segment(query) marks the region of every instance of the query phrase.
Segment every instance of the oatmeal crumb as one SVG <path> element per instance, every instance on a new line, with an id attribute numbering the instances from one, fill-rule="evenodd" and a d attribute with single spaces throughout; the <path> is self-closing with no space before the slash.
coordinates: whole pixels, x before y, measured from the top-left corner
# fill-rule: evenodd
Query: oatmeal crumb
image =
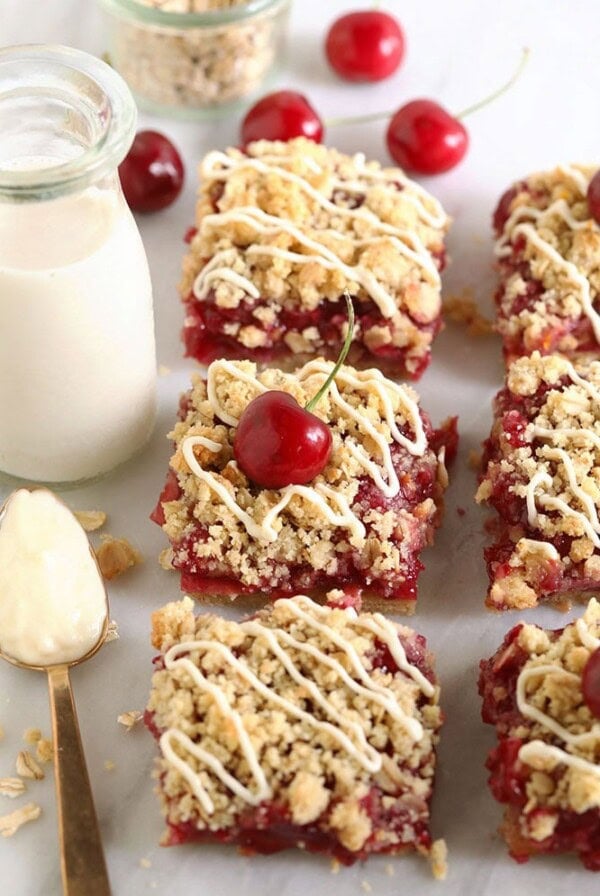
<path id="1" fill-rule="evenodd" d="M 24 731 L 23 736 L 23 740 L 26 744 L 35 745 L 42 738 L 42 734 L 40 728 L 29 728 Z"/>
<path id="2" fill-rule="evenodd" d="M 433 875 L 436 880 L 445 880 L 447 873 L 447 846 L 444 839 L 439 839 L 433 842 L 430 853 L 430 862 Z"/>
<path id="3" fill-rule="evenodd" d="M 371 893 L 372 891 L 372 886 L 369 882 L 369 881 L 365 879 L 361 883 L 361 889 L 366 893 Z"/>
<path id="4" fill-rule="evenodd" d="M 119 639 L 118 625 L 115 620 L 110 620 L 108 625 L 104 643 L 108 643 L 115 640 Z"/>
<path id="5" fill-rule="evenodd" d="M 36 758 L 43 763 L 48 763 L 53 761 L 54 757 L 54 749 L 52 741 L 49 739 L 41 737 L 37 744 L 36 751 Z"/>
<path id="6" fill-rule="evenodd" d="M 388 877 L 393 877 L 395 874 L 395 869 L 392 863 L 387 863 L 385 866 L 385 872 Z"/>
<path id="7" fill-rule="evenodd" d="M 102 575 L 106 580 L 110 580 L 122 574 L 132 567 L 142 562 L 142 555 L 125 539 L 106 535 L 96 552 L 97 559 Z"/>
<path id="8" fill-rule="evenodd" d="M 112 760 L 108 759 L 103 762 L 105 771 L 109 772 L 115 770 L 116 768 L 116 763 Z"/>
<path id="9" fill-rule="evenodd" d="M 171 368 L 166 365 L 162 364 L 158 364 L 158 372 L 159 376 L 166 376 L 170 374 L 171 372 Z"/>
<path id="10" fill-rule="evenodd" d="M 139 723 L 143 718 L 143 713 L 138 710 L 132 710 L 120 714 L 117 718 L 117 722 L 125 727 L 129 731 Z"/>
<path id="11" fill-rule="evenodd" d="M 443 304 L 443 308 L 446 318 L 456 323 L 465 325 L 469 336 L 477 337 L 487 335 L 493 332 L 493 325 L 491 321 L 481 314 L 477 307 L 477 303 L 471 288 L 465 288 L 457 295 L 447 297 Z"/>
<path id="12" fill-rule="evenodd" d="M 16 770 L 18 775 L 24 778 L 39 780 L 44 779 L 45 773 L 30 752 L 26 750 L 19 751 L 16 761 Z"/>
<path id="13" fill-rule="evenodd" d="M 0 724 L 0 742 L 4 737 L 4 730 L 2 726 Z"/>
<path id="14" fill-rule="evenodd" d="M 92 532 L 102 527 L 106 523 L 107 515 L 102 511 L 95 511 L 77 510 L 73 513 L 81 525 L 86 532 Z"/>
<path id="15" fill-rule="evenodd" d="M 338 874 L 340 870 L 341 866 L 339 860 L 333 858 L 330 865 L 332 875 L 333 874 Z"/>
<path id="16" fill-rule="evenodd" d="M 152 864 L 151 860 L 147 857 L 142 857 L 139 861 L 139 863 L 140 867 L 145 868 L 151 868 Z"/>
<path id="17" fill-rule="evenodd" d="M 26 788 L 25 782 L 20 777 L 5 777 L 0 779 L 0 795 L 11 798 L 15 798 L 21 795 L 25 792 Z"/>
<path id="18" fill-rule="evenodd" d="M 0 834 L 4 837 L 12 837 L 20 827 L 29 822 L 38 819 L 41 813 L 41 809 L 39 805 L 33 803 L 29 803 L 8 814 L 0 817 Z"/>

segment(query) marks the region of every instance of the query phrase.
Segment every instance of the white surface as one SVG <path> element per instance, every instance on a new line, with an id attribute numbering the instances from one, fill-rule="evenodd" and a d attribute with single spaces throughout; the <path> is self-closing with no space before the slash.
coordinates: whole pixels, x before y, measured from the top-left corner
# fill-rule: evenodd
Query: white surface
<path id="1" fill-rule="evenodd" d="M 174 418 L 178 394 L 193 365 L 183 361 L 179 337 L 182 315 L 176 294 L 184 231 L 192 219 L 196 161 L 205 150 L 237 141 L 237 117 L 207 124 L 184 124 L 142 119 L 168 132 L 182 148 L 188 171 L 187 192 L 172 209 L 140 221 L 154 279 L 159 361 L 173 371 L 160 379 L 161 404 L 155 436 L 145 454 L 105 481 L 67 494 L 73 506 L 108 511 L 110 532 L 129 537 L 145 555 L 145 564 L 110 587 L 112 614 L 120 623 L 121 639 L 72 675 L 115 896 L 200 894 L 254 896 L 320 896 L 334 888 L 360 896 L 366 880 L 376 895 L 439 893 L 455 896 L 523 896 L 538 891 L 551 896 L 573 891 L 585 896 L 598 892 L 599 879 L 570 858 L 537 859 L 522 868 L 511 861 L 495 832 L 501 813 L 485 786 L 484 756 L 493 742 L 493 732 L 481 724 L 476 685 L 478 659 L 491 653 L 519 615 L 492 616 L 483 609 L 482 513 L 473 505 L 474 478 L 466 463 L 469 450 L 478 447 L 490 424 L 490 399 L 500 383 L 502 369 L 496 340 L 469 340 L 462 329 L 451 325 L 435 344 L 434 361 L 419 388 L 434 420 L 460 413 L 461 449 L 448 496 L 446 520 L 426 563 L 415 626 L 427 636 L 437 655 L 447 721 L 443 734 L 434 815 L 434 834 L 448 839 L 450 868 L 446 884 L 433 884 L 426 863 L 411 858 L 392 861 L 395 877 L 386 875 L 387 859 L 331 874 L 326 861 L 292 853 L 269 858 L 243 859 L 227 848 L 158 848 L 162 825 L 149 777 L 155 747 L 144 729 L 126 733 L 115 721 L 121 711 L 144 707 L 150 678 L 149 613 L 178 592 L 176 579 L 161 570 L 154 559 L 165 543 L 161 531 L 147 520 L 166 471 L 169 446 L 164 436 Z M 303 87 L 326 116 L 391 108 L 415 96 L 435 96 L 453 110 L 470 104 L 509 75 L 524 44 L 532 47 L 532 59 L 517 88 L 468 122 L 473 144 L 466 161 L 453 173 L 426 181 L 456 220 L 449 240 L 453 263 L 444 278 L 446 294 L 471 286 L 487 308 L 493 285 L 489 218 L 494 203 L 512 178 L 555 163 L 598 158 L 600 131 L 597 100 L 600 90 L 597 39 L 600 12 L 595 0 L 504 0 L 476 0 L 388 3 L 399 12 L 408 34 L 408 55 L 402 71 L 382 85 L 356 87 L 338 82 L 328 72 L 319 47 L 327 20 L 356 3 L 349 0 L 297 0 L 293 16 L 290 65 L 280 85 Z M 29 797 L 43 805 L 44 817 L 0 844 L 0 891 L 14 896 L 53 896 L 60 892 L 52 781 L 30 786 Z M 1 42 L 53 40 L 101 52 L 103 44 L 91 3 L 29 0 L 4 0 L 0 6 Z M 45 683 L 41 676 L 2 666 L 0 670 L 0 721 L 7 733 L 0 747 L 0 774 L 11 774 L 22 731 L 31 724 L 48 728 Z M 340 149 L 386 159 L 382 125 L 337 128 L 327 136 Z M 527 618 L 556 627 L 573 617 L 545 609 L 529 612 Z M 117 763 L 113 772 L 103 770 L 107 758 Z M 15 804 L 4 799 L 1 811 L 11 811 Z M 139 866 L 144 856 L 152 867 Z"/>

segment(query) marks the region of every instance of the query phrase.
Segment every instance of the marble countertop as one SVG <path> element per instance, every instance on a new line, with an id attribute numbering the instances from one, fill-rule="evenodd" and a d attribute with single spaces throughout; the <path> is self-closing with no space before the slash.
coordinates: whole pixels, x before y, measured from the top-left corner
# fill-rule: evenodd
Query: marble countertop
<path id="1" fill-rule="evenodd" d="M 65 494 L 72 507 L 106 510 L 111 534 L 129 537 L 146 561 L 110 587 L 112 615 L 118 620 L 121 638 L 71 675 L 115 896 L 199 894 L 258 896 L 321 896 L 335 886 L 346 894 L 444 893 L 449 896 L 578 892 L 579 896 L 598 893 L 598 879 L 570 858 L 538 860 L 521 867 L 511 861 L 495 832 L 501 812 L 486 789 L 483 762 L 494 736 L 480 722 L 476 683 L 478 660 L 492 652 L 517 616 L 493 616 L 483 610 L 482 514 L 473 504 L 474 478 L 466 460 L 490 428 L 490 401 L 503 376 L 496 339 L 469 340 L 462 329 L 451 324 L 436 342 L 433 364 L 418 387 L 434 420 L 460 413 L 461 448 L 448 496 L 446 521 L 427 556 L 415 626 L 428 637 L 437 657 L 447 723 L 443 733 L 434 815 L 434 833 L 448 840 L 450 870 L 445 884 L 433 884 L 426 863 L 410 857 L 391 862 L 395 876 L 388 876 L 385 860 L 341 870 L 333 879 L 327 861 L 293 853 L 249 860 L 225 848 L 160 849 L 161 819 L 150 776 L 155 746 L 143 727 L 127 733 L 117 722 L 119 712 L 144 708 L 150 680 L 152 651 L 148 640 L 150 611 L 178 594 L 177 580 L 159 568 L 156 558 L 165 543 L 161 531 L 148 520 L 166 469 L 170 448 L 165 436 L 174 418 L 178 396 L 194 366 L 182 359 L 179 332 L 183 316 L 176 295 L 184 231 L 193 218 L 196 162 L 207 149 L 237 142 L 238 114 L 208 123 L 181 123 L 141 116 L 142 124 L 164 130 L 180 145 L 187 167 L 186 192 L 171 209 L 139 220 L 154 280 L 159 363 L 171 371 L 159 378 L 160 408 L 154 437 L 143 455 L 106 480 Z M 557 163 L 597 159 L 600 145 L 598 34 L 600 11 L 595 0 L 504 0 L 465 0 L 393 3 L 408 33 L 408 55 L 402 70 L 383 84 L 353 87 L 335 80 L 323 61 L 321 46 L 326 21 L 357 2 L 297 0 L 292 18 L 289 62 L 278 83 L 303 89 L 326 116 L 391 109 L 418 95 L 435 97 L 453 111 L 469 105 L 510 76 L 523 46 L 531 47 L 531 59 L 518 87 L 467 122 L 473 141 L 466 161 L 452 173 L 426 181 L 455 219 L 449 242 L 452 264 L 444 278 L 446 295 L 471 288 L 487 310 L 493 285 L 489 220 L 494 202 L 513 178 Z M 0 893 L 12 896 L 55 896 L 60 890 L 53 780 L 30 783 L 28 797 L 42 806 L 43 816 L 0 844 Z M 5 0 L 0 5 L 0 42 L 61 42 L 99 53 L 106 47 L 94 3 L 77 0 Z M 0 665 L 0 722 L 6 734 L 0 745 L 0 776 L 12 773 L 24 728 L 50 729 L 44 676 Z M 331 128 L 327 140 L 343 150 L 386 160 L 383 124 Z M 555 628 L 571 617 L 546 608 L 526 614 L 528 618 Z M 0 809 L 8 812 L 16 806 L 5 799 Z M 0 499 L 9 490 L 0 483 Z"/>

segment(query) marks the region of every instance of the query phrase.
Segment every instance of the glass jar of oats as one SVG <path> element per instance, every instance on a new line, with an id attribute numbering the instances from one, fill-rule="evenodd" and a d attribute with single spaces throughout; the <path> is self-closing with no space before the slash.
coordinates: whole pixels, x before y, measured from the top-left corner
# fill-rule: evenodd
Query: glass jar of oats
<path id="1" fill-rule="evenodd" d="M 203 116 L 249 98 L 273 72 L 281 58 L 291 0 L 100 0 L 109 24 L 109 53 L 111 64 L 124 76 L 141 106 L 155 112 L 188 116 Z"/>

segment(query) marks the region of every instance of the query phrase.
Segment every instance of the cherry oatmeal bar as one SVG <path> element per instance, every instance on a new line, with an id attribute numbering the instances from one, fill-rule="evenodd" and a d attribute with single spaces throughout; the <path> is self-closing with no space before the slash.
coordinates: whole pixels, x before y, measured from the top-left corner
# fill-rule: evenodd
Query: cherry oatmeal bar
<path id="1" fill-rule="evenodd" d="M 253 398 L 271 389 L 292 395 L 302 408 L 317 392 L 335 365 L 318 358 L 291 374 L 268 368 L 259 374 L 253 362 L 214 361 L 208 368 L 207 380 L 195 374 L 191 391 L 182 398 L 180 418 L 171 435 L 176 445 L 167 481 L 152 518 L 162 526 L 172 545 L 163 557 L 163 565 L 180 571 L 182 590 L 200 598 L 259 593 L 271 598 L 307 591 L 316 596 L 333 587 L 353 587 L 373 600 L 394 602 L 394 611 L 414 612 L 417 578 L 422 566 L 418 555 L 429 542 L 439 521 L 447 476 L 445 462 L 456 447 L 455 418 L 434 431 L 412 388 L 389 381 L 377 370 L 358 371 L 342 366 L 329 391 L 319 402 L 314 413 L 330 427 L 333 448 L 324 469 L 307 485 L 289 485 L 278 489 L 261 488 L 249 480 L 236 461 L 234 442 L 238 420 Z"/>
<path id="2" fill-rule="evenodd" d="M 351 293 L 357 318 L 351 360 L 355 365 L 384 364 L 391 370 L 418 378 L 429 363 L 431 344 L 441 325 L 440 275 L 445 259 L 443 239 L 449 221 L 438 202 L 397 168 L 384 168 L 360 154 L 350 157 L 301 137 L 285 143 L 261 141 L 249 145 L 245 151 L 210 152 L 199 167 L 202 184 L 197 210 L 197 228 L 193 228 L 180 291 L 187 310 L 183 334 L 187 354 L 206 364 L 219 357 L 269 362 L 287 359 L 292 367 L 317 354 L 335 358 L 344 339 L 347 316 L 343 292 Z"/>
<path id="3" fill-rule="evenodd" d="M 515 184 L 503 195 L 494 214 L 494 227 L 497 238 L 496 250 L 501 282 L 496 294 L 498 314 L 497 328 L 502 335 L 507 362 L 538 349 L 542 354 L 557 352 L 572 358 L 590 352 L 597 354 L 600 341 L 600 319 L 598 297 L 600 286 L 600 228 L 591 216 L 586 196 L 588 184 L 597 169 L 583 166 L 561 166 L 549 172 L 539 173 Z"/>
<path id="4" fill-rule="evenodd" d="M 505 388 L 496 396 L 494 407 L 495 419 L 490 437 L 484 444 L 483 471 L 476 500 L 490 504 L 500 516 L 495 529 L 495 542 L 485 551 L 490 582 L 487 604 L 498 609 L 532 607 L 542 600 L 557 599 L 600 590 L 600 362 L 572 363 L 561 356 L 534 354 L 513 363 L 508 371 Z"/>
<path id="5" fill-rule="evenodd" d="M 293 847 L 326 854 L 347 865 L 376 853 L 392 854 L 412 850 L 435 858 L 441 844 L 432 844 L 429 823 L 438 732 L 442 722 L 438 688 L 424 637 L 377 614 L 357 612 L 353 607 L 320 606 L 303 596 L 279 600 L 246 621 L 235 622 L 210 614 L 195 617 L 191 599 L 169 604 L 153 614 L 153 644 L 159 651 L 145 719 L 161 748 L 156 771 L 158 791 L 167 823 L 164 845 L 198 842 L 236 843 L 244 853 L 272 853 Z"/>
<path id="6" fill-rule="evenodd" d="M 600 604 L 592 598 L 583 617 L 557 631 L 547 631 L 533 624 L 520 624 L 510 631 L 498 651 L 480 664 L 479 690 L 483 700 L 483 721 L 496 726 L 498 746 L 492 750 L 487 761 L 490 787 L 495 798 L 506 806 L 501 832 L 514 859 L 524 863 L 532 854 L 576 852 L 587 869 L 600 871 Z"/>

